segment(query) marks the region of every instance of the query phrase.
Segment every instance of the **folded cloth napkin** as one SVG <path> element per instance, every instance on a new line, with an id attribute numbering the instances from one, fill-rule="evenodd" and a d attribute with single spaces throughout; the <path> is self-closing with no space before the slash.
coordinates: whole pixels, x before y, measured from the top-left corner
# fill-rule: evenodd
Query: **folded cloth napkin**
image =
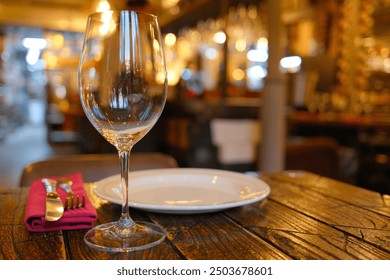
<path id="1" fill-rule="evenodd" d="M 46 189 L 40 179 L 33 181 L 28 195 L 24 223 L 26 227 L 29 231 L 36 232 L 63 230 L 70 230 L 92 228 L 97 219 L 97 215 L 96 211 L 87 195 L 86 190 L 84 189 L 82 176 L 80 173 L 76 173 L 65 176 L 73 181 L 71 188 L 75 196 L 79 195 L 81 198 L 84 193 L 85 197 L 85 207 L 78 208 L 64 211 L 64 215 L 60 220 L 53 222 L 46 221 L 44 217 L 45 213 Z M 64 203 L 66 199 L 66 192 L 61 188 L 57 187 L 57 192 L 61 198 L 62 202 Z M 59 177 L 50 177 L 50 179 L 59 179 Z"/>

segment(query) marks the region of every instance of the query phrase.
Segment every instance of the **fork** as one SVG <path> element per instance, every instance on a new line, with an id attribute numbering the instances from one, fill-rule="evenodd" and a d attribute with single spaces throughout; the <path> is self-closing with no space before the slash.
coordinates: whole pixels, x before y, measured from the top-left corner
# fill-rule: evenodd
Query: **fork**
<path id="1" fill-rule="evenodd" d="M 79 195 L 75 196 L 72 197 L 74 198 L 71 198 L 67 196 L 65 203 L 64 209 L 67 210 L 78 208 L 86 207 L 85 206 L 85 194 L 82 194 L 81 201 Z"/>
<path id="2" fill-rule="evenodd" d="M 69 179 L 65 177 L 58 180 L 57 185 L 66 191 L 67 195 L 64 208 L 67 210 L 84 207 L 85 205 L 85 194 L 82 195 L 81 200 L 80 199 L 79 195 L 75 196 L 71 189 L 71 185 L 74 183 Z"/>

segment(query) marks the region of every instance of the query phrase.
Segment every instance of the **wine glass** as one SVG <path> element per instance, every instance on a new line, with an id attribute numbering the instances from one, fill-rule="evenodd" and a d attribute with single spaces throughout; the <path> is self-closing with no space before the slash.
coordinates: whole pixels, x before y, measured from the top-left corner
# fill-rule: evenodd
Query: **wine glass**
<path id="1" fill-rule="evenodd" d="M 89 14 L 80 61 L 78 73 L 82 107 L 89 120 L 92 124 L 106 140 L 117 148 L 120 161 L 121 171 L 120 192 L 122 196 L 122 207 L 121 216 L 118 221 L 96 226 L 87 232 L 84 238 L 85 242 L 91 247 L 112 252 L 127 252 L 149 248 L 162 242 L 167 234 L 159 225 L 145 222 L 134 222 L 129 215 L 129 172 L 130 154 L 133 146 L 150 131 L 160 116 L 165 105 L 167 90 L 167 74 L 160 30 L 156 16 L 146 13 L 131 11 L 107 11 Z"/>

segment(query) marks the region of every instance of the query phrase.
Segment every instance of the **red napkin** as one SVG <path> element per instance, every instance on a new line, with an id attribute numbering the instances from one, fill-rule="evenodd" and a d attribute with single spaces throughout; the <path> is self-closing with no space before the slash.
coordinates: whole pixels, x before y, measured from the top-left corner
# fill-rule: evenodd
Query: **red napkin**
<path id="1" fill-rule="evenodd" d="M 80 199 L 85 194 L 85 207 L 78 208 L 64 211 L 64 215 L 60 220 L 53 222 L 46 221 L 44 217 L 45 211 L 46 190 L 40 179 L 33 181 L 28 195 L 24 223 L 28 230 L 34 232 L 40 232 L 62 230 L 71 230 L 92 228 L 97 219 L 97 215 L 96 211 L 87 195 L 86 190 L 84 189 L 82 177 L 80 173 L 77 173 L 66 176 L 74 182 L 71 187 L 75 196 L 79 195 Z M 57 192 L 61 198 L 63 205 L 66 199 L 66 192 L 61 188 L 57 187 Z M 58 180 L 60 177 L 49 177 L 52 179 Z"/>

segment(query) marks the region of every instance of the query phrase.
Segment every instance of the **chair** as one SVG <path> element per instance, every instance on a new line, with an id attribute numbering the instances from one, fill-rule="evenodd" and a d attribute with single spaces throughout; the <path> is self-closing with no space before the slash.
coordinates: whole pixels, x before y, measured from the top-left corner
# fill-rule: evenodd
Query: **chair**
<path id="1" fill-rule="evenodd" d="M 324 176 L 336 179 L 340 178 L 339 169 L 339 146 L 335 139 L 327 137 L 309 137 L 299 141 L 291 141 L 286 146 L 286 151 L 285 168 L 288 170 L 303 170 L 315 173 Z"/>
<path id="2" fill-rule="evenodd" d="M 85 182 L 93 182 L 104 178 L 113 175 L 120 173 L 120 168 L 118 155 L 115 153 L 110 154 L 88 154 L 61 156 L 31 163 L 23 169 L 19 183 L 19 186 L 30 186 L 34 180 L 47 176 L 61 176 L 73 173 L 80 172 L 82 175 Z M 177 161 L 171 156 L 166 154 L 149 152 L 151 153 L 132 153 L 130 159 L 130 170 L 133 171 L 146 169 L 167 168 L 173 168 L 178 167 Z"/>

